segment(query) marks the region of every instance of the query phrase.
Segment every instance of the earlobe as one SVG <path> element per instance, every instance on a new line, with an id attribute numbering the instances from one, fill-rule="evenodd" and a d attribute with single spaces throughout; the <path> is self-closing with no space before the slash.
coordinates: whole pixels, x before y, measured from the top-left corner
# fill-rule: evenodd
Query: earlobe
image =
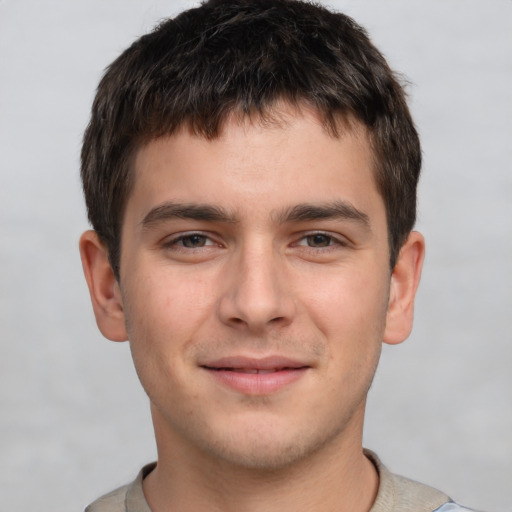
<path id="1" fill-rule="evenodd" d="M 425 244 L 423 236 L 419 232 L 412 231 L 401 249 L 395 266 L 392 273 L 390 287 L 388 309 L 386 319 L 386 325 L 383 342 L 390 344 L 397 344 L 403 342 L 409 335 L 412 329 L 415 295 L 419 284 L 425 251 Z"/>
<path id="2" fill-rule="evenodd" d="M 113 341 L 127 341 L 124 312 L 119 285 L 115 277 L 109 262 L 107 250 L 95 231 L 89 230 L 81 236 L 79 244 L 83 270 L 87 283 L 96 320 L 98 327 L 104 336 Z"/>

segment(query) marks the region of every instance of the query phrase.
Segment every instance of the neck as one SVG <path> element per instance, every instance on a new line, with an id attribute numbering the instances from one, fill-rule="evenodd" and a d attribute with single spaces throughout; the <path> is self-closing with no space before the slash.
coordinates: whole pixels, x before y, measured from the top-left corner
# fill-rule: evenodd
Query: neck
<path id="1" fill-rule="evenodd" d="M 373 465 L 363 454 L 360 436 L 347 434 L 341 439 L 334 440 L 306 458 L 291 465 L 281 468 L 265 469 L 236 466 L 228 462 L 212 458 L 202 453 L 194 453 L 182 443 L 158 443 L 158 466 L 144 481 L 143 487 L 146 498 L 153 512 L 221 512 L 233 512 L 243 510 L 247 512 L 304 512 L 314 510 L 320 512 L 368 512 L 376 497 L 378 486 L 378 475 Z"/>

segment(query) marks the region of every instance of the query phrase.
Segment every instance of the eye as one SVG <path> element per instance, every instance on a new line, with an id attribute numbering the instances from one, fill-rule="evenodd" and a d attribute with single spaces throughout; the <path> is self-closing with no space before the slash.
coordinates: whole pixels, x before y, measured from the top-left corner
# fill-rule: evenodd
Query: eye
<path id="1" fill-rule="evenodd" d="M 322 232 L 314 232 L 312 233 L 306 234 L 301 238 L 297 241 L 296 245 L 308 248 L 315 249 L 329 248 L 330 247 L 343 245 L 343 241 L 329 234 Z"/>
<path id="2" fill-rule="evenodd" d="M 217 245 L 210 237 L 204 234 L 195 232 L 190 232 L 178 236 L 164 243 L 164 248 L 171 250 L 199 249 L 213 246 Z"/>
<path id="3" fill-rule="evenodd" d="M 196 231 L 184 231 L 170 236 L 161 240 L 158 245 L 159 252 L 166 261 L 181 263 L 188 263 L 193 264 L 211 260 L 225 253 L 226 245 L 223 243 L 222 238 L 215 233 Z"/>
<path id="4" fill-rule="evenodd" d="M 192 235 L 183 236 L 175 242 L 181 243 L 182 247 L 193 248 L 200 248 L 208 245 L 212 245 L 210 240 L 210 244 L 208 244 L 209 240 L 205 235 L 197 234 L 190 234 Z"/>
<path id="5" fill-rule="evenodd" d="M 333 240 L 331 236 L 325 234 L 319 233 L 309 235 L 305 237 L 305 241 L 307 246 L 316 248 L 325 247 L 332 245 Z"/>

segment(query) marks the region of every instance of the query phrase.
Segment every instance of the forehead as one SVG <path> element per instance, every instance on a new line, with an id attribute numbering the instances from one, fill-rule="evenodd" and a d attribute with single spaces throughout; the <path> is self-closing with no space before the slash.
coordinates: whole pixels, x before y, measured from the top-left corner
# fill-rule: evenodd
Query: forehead
<path id="1" fill-rule="evenodd" d="M 366 207 L 373 201 L 381 202 L 373 176 L 373 157 L 367 132 L 363 125 L 352 119 L 339 120 L 338 133 L 334 135 L 315 111 L 287 106 L 262 115 L 250 117 L 233 115 L 225 123 L 218 137 L 209 139 L 193 133 L 185 127 L 172 135 L 154 140 L 143 146 L 136 154 L 134 164 L 134 185 L 127 204 L 127 210 L 135 206 L 143 210 L 165 201 L 196 202 L 220 205 L 227 208 L 243 210 L 249 204 L 257 203 L 261 206 L 260 210 L 268 213 L 301 203 L 334 202 L 341 198 L 357 202 Z"/>

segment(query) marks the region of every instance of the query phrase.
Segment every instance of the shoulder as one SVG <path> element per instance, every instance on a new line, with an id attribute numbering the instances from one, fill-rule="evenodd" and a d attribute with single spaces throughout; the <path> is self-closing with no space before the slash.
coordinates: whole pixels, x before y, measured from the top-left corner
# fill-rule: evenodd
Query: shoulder
<path id="1" fill-rule="evenodd" d="M 457 504 L 453 502 L 452 502 L 442 505 L 441 507 L 434 511 L 435 512 L 478 512 L 473 509 L 470 509 Z"/>
<path id="2" fill-rule="evenodd" d="M 130 511 L 147 512 L 151 512 L 144 495 L 142 483 L 144 478 L 155 468 L 156 463 L 152 463 L 142 468 L 137 477 L 131 484 L 119 488 L 101 497 L 88 506 L 84 512 L 125 512 Z"/>
<path id="3" fill-rule="evenodd" d="M 88 506 L 85 510 L 85 512 L 125 512 L 126 508 L 125 504 L 127 491 L 130 486 L 125 485 L 101 497 Z"/>
<path id="4" fill-rule="evenodd" d="M 376 455 L 372 452 L 365 450 L 365 454 L 372 462 L 375 466 L 379 475 L 379 488 L 376 500 L 370 512 L 473 512 L 472 510 L 461 506 L 453 502 L 448 495 L 434 488 L 392 473 L 384 466 Z"/>
<path id="5" fill-rule="evenodd" d="M 398 510 L 410 511 L 415 510 L 429 512 L 477 512 L 472 509 L 464 507 L 452 501 L 451 498 L 444 493 L 434 488 L 398 475 L 392 475 L 396 486 L 397 494 Z"/>

